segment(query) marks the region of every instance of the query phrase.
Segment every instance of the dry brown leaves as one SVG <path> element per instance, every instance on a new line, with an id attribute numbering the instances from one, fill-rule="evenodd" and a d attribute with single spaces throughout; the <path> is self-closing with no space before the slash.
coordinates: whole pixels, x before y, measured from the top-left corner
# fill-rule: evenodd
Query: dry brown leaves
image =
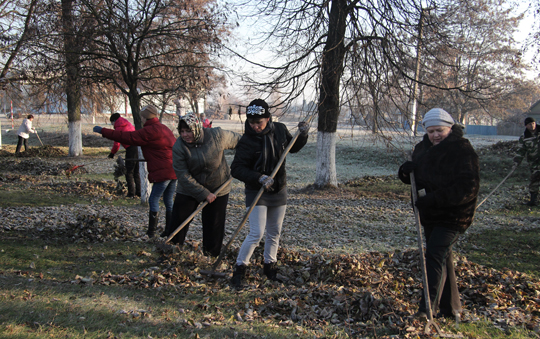
<path id="1" fill-rule="evenodd" d="M 19 159 L 13 158 L 15 159 L 4 159 L 0 164 L 0 171 L 12 173 L 19 175 L 53 175 L 51 176 L 65 175 L 66 170 L 74 167 L 74 165 L 66 162 L 57 162 L 57 163 L 45 161 L 39 158 Z M 80 168 L 81 173 L 86 173 L 86 169 Z"/>
<path id="2" fill-rule="evenodd" d="M 488 147 L 483 147 L 476 150 L 479 156 L 486 155 L 512 155 L 516 154 L 520 146 L 517 140 L 513 141 L 500 141 Z"/>
<path id="3" fill-rule="evenodd" d="M 283 249 L 279 252 L 280 277 L 284 280 L 283 284 L 271 282 L 264 278 L 261 267 L 251 266 L 246 280 L 248 285 L 243 291 L 231 290 L 231 293 L 248 293 L 251 301 L 228 306 L 238 311 L 236 318 L 240 321 L 257 321 L 284 326 L 300 325 L 314 329 L 331 324 L 345 327 L 356 336 L 370 335 L 377 329 L 383 328 L 402 337 L 422 337 L 425 324 L 412 316 L 417 309 L 421 294 L 421 274 L 418 265 L 418 251 L 410 250 L 402 252 L 382 253 L 376 252 L 353 255 L 341 255 L 325 256 L 318 254 L 307 255 Z M 459 258 L 456 263 L 459 285 L 464 303 L 464 321 L 487 320 L 504 330 L 511 326 L 523 325 L 532 330 L 539 330 L 540 303 L 538 296 L 540 282 L 525 274 L 513 271 L 501 272 L 469 262 L 464 258 Z M 203 256 L 196 243 L 190 243 L 180 253 L 165 255 L 161 266 L 151 267 L 137 274 L 102 274 L 92 277 L 92 283 L 107 285 L 128 285 L 141 288 L 169 288 L 180 289 L 187 294 L 202 294 L 208 296 L 228 288 L 228 278 L 215 280 L 199 273 L 199 269 L 212 265 L 208 258 Z M 234 262 L 236 251 L 228 251 L 225 261 Z M 225 262 L 220 269 L 233 270 Z M 208 304 L 200 306 L 210 309 L 212 305 Z M 82 280 L 77 283 L 88 283 Z M 138 253 L 142 256 L 150 254 Z"/>

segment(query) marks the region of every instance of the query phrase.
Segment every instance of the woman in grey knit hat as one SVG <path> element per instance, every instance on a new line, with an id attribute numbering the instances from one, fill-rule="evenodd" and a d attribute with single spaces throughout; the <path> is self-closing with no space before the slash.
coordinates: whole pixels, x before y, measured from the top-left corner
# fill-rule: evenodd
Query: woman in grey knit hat
<path id="1" fill-rule="evenodd" d="M 410 173 L 414 172 L 419 197 L 415 203 L 418 209 L 426 240 L 426 269 L 432 313 L 439 316 L 459 318 L 462 310 L 453 263 L 452 247 L 459 237 L 472 223 L 476 207 L 480 179 L 478 157 L 469 141 L 463 137 L 463 129 L 455 123 L 450 114 L 441 108 L 434 108 L 426 113 L 422 122 L 427 132 L 420 143 L 415 146 L 411 161 L 405 162 L 399 169 L 398 175 L 402 182 L 410 184 Z M 417 316 L 426 318 L 426 303 L 423 293 Z"/>

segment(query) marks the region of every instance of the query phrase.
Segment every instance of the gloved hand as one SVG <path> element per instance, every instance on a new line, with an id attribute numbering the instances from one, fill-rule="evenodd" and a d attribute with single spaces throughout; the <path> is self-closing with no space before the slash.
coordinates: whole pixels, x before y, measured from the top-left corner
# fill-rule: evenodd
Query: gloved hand
<path id="1" fill-rule="evenodd" d="M 434 207 L 436 206 L 436 202 L 435 198 L 433 194 L 427 194 L 426 196 L 422 197 L 418 197 L 417 202 L 416 200 L 415 206 L 420 209 L 425 209 L 429 208 Z"/>
<path id="2" fill-rule="evenodd" d="M 98 133 L 102 134 L 101 133 L 102 127 L 98 126 L 94 126 L 93 131 L 93 132 Z"/>
<path id="3" fill-rule="evenodd" d="M 298 128 L 302 134 L 305 134 L 309 132 L 309 129 L 310 127 L 308 123 L 304 121 L 298 123 Z"/>
<path id="4" fill-rule="evenodd" d="M 113 159 L 115 155 L 114 153 L 110 153 L 108 156 L 108 158 Z"/>
<path id="5" fill-rule="evenodd" d="M 271 186 L 273 185 L 274 181 L 274 179 L 266 175 L 262 175 L 259 179 L 259 183 L 268 191 L 270 191 L 272 190 Z"/>
<path id="6" fill-rule="evenodd" d="M 417 164 L 412 161 L 407 161 L 402 165 L 401 169 L 402 168 L 403 173 L 408 175 L 412 172 L 417 168 Z"/>

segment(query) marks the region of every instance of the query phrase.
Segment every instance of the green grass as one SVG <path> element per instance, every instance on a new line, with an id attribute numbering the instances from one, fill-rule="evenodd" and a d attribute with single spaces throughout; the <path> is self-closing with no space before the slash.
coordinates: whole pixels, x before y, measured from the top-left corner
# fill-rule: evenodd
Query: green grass
<path id="1" fill-rule="evenodd" d="M 118 337 L 141 338 L 204 338 L 277 338 L 308 337 L 347 338 L 344 330 L 329 326 L 316 331 L 298 325 L 280 326 L 259 321 L 253 322 L 237 321 L 236 313 L 243 314 L 246 306 L 255 302 L 259 292 L 235 293 L 219 284 L 202 282 L 186 288 L 165 287 L 144 289 L 127 285 L 97 285 L 81 283 L 76 280 L 77 276 L 94 277 L 100 272 L 109 272 L 113 274 L 138 273 L 147 268 L 155 266 L 156 254 L 148 255 L 152 244 L 109 243 L 88 245 L 74 244 L 53 246 L 46 241 L 18 241 L 1 239 L 0 244 L 0 301 L 0 337 L 29 338 L 67 337 L 72 338 L 107 338 Z M 201 325 L 211 321 L 211 326 Z"/>
<path id="2" fill-rule="evenodd" d="M 16 232 L 10 233 L 6 232 L 2 235 L 4 239 L 0 244 L 0 267 L 6 273 L 11 273 L 19 271 L 25 271 L 33 275 L 38 275 L 55 280 L 62 280 L 73 279 L 76 275 L 87 277 L 103 272 L 116 272 L 141 271 L 145 268 L 155 264 L 156 258 L 148 256 L 152 250 L 152 245 L 147 243 L 128 243 L 122 242 L 86 244 L 60 243 L 42 240 L 25 239 Z"/>
<path id="3" fill-rule="evenodd" d="M 469 235 L 467 243 L 459 247 L 466 253 L 468 260 L 500 270 L 509 269 L 527 273 L 540 278 L 540 235 L 537 230 L 525 230 L 520 232 L 501 230 L 492 230 Z"/>
<path id="4" fill-rule="evenodd" d="M 19 338 L 260 338 L 349 338 L 347 327 L 338 327 L 328 324 L 315 328 L 308 328 L 299 323 L 281 327 L 276 319 L 266 321 L 238 321 L 235 314 L 245 312 L 246 305 L 252 305 L 261 292 L 279 293 L 279 286 L 260 286 L 256 293 L 231 291 L 226 283 L 201 280 L 189 287 L 165 286 L 154 288 L 142 288 L 126 285 L 104 285 L 80 283 L 75 277 L 95 277 L 107 272 L 114 274 L 138 274 L 149 267 L 157 266 L 158 256 L 152 243 L 136 243 L 114 242 L 85 244 L 79 243 L 61 243 L 28 237 L 23 234 L 4 232 L 0 238 L 0 337 Z M 540 277 L 540 235 L 532 231 L 515 232 L 499 230 L 470 235 L 470 242 L 458 245 L 470 261 L 499 269 L 510 268 Z M 0 186 L 0 207 L 29 206 L 51 206 L 90 202 L 93 198 L 78 194 L 49 191 L 46 196 L 40 191 L 17 183 Z M 402 184 L 395 176 L 361 177 L 355 175 L 343 186 L 361 196 L 409 200 L 409 186 Z M 441 321 L 444 332 L 459 332 L 466 338 L 531 338 L 537 336 L 528 329 L 513 326 L 508 332 L 482 320 L 461 325 L 456 329 L 453 324 Z M 481 194 L 488 194 L 510 170 L 512 163 L 510 157 L 482 156 L 481 161 Z M 337 161 L 341 168 L 352 168 L 360 164 L 367 166 L 375 159 L 375 152 L 368 159 L 347 146 L 341 146 Z M 317 149 L 310 143 L 301 154 L 291 156 L 288 166 L 297 163 L 300 171 L 309 172 Z M 532 209 L 515 204 L 511 208 L 503 209 L 495 213 L 520 217 L 540 217 L 540 208 Z M 508 181 L 507 185 L 528 185 L 528 167 L 523 163 Z M 67 180 L 112 180 L 112 174 L 82 174 Z M 108 154 L 109 148 L 85 148 L 85 156 L 100 158 Z M 110 201 L 98 200 L 103 203 L 125 206 L 139 204 L 138 200 L 122 198 Z M 386 166 L 393 164 L 400 155 L 382 154 Z M 373 336 L 379 337 L 390 334 L 381 327 Z M 290 178 L 303 176 L 290 169 Z M 212 326 L 199 325 L 212 318 Z"/>

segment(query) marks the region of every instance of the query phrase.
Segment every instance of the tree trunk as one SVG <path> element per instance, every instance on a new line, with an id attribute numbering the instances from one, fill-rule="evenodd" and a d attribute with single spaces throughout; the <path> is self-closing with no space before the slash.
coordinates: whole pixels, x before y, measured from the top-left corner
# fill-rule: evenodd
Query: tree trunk
<path id="1" fill-rule="evenodd" d="M 320 188 L 328 186 L 337 187 L 337 176 L 335 162 L 335 153 L 336 133 L 323 132 L 319 131 L 317 135 L 317 152 L 316 156 L 317 160 L 316 167 L 316 180 L 315 185 Z M 335 164 L 332 166 L 328 165 L 330 164 Z"/>
<path id="2" fill-rule="evenodd" d="M 143 126 L 141 122 L 140 115 L 139 116 L 140 110 L 140 97 L 137 91 L 137 87 L 136 85 L 134 86 L 130 86 L 130 90 L 128 94 L 129 102 L 135 127 L 137 130 L 142 128 Z"/>
<path id="3" fill-rule="evenodd" d="M 73 32 L 75 32 L 73 21 L 73 0 L 62 0 L 62 20 L 64 32 L 64 50 L 66 61 L 66 74 L 65 87 L 68 113 L 69 133 L 69 145 L 68 156 L 74 157 L 82 155 L 81 117 L 81 94 L 79 74 L 79 56 L 77 50 L 78 46 L 76 37 Z"/>
<path id="4" fill-rule="evenodd" d="M 339 99 L 340 93 L 340 82 L 343 71 L 343 64 L 345 52 L 345 48 L 344 41 L 346 28 L 347 10 L 347 0 L 332 0 L 329 18 L 328 36 L 322 57 L 320 93 L 318 113 L 318 120 L 317 171 L 315 185 L 319 187 L 333 186 L 337 187 L 337 181 L 335 159 L 335 142 L 338 119 L 340 111 L 340 103 Z"/>
<path id="5" fill-rule="evenodd" d="M 141 204 L 146 205 L 148 204 L 149 198 L 151 191 L 152 184 L 148 181 L 148 174 L 146 162 L 145 162 L 140 161 L 139 164 L 140 190 L 141 188 Z M 139 159 L 144 159 L 142 152 L 140 147 L 138 147 L 138 153 Z"/>

